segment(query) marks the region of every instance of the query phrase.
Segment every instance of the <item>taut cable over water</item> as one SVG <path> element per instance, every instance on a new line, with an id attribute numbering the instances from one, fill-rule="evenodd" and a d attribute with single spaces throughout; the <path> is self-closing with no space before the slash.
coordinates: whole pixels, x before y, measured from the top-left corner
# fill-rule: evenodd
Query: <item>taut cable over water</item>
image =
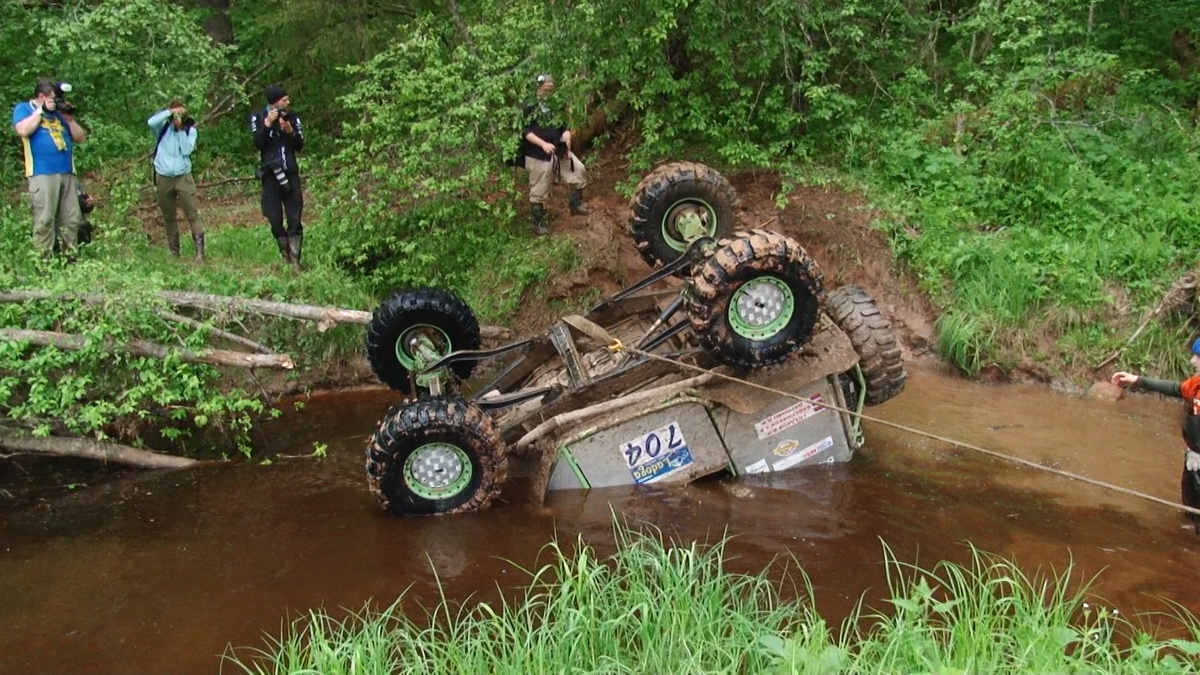
<path id="1" fill-rule="evenodd" d="M 1183 512 L 1200 515 L 1200 510 L 1128 488 L 1060 469 L 1055 468 L 986 448 L 840 407 L 823 401 L 820 406 L 902 431 L 942 442 L 1009 462 L 1099 487 L 1129 496 L 1156 503 Z M 724 380 L 807 403 L 805 398 L 796 394 L 772 388 L 712 370 L 624 345 L 619 340 L 611 339 L 609 348 L 614 351 L 621 351 L 665 362 L 700 373 L 707 373 Z"/>

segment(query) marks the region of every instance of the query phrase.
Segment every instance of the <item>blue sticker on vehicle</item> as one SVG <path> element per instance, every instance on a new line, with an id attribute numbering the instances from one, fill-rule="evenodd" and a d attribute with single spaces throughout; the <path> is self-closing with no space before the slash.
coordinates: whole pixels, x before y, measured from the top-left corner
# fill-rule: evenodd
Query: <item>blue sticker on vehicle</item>
<path id="1" fill-rule="evenodd" d="M 654 483 L 692 464 L 693 457 L 678 423 L 673 421 L 669 424 L 621 445 L 621 451 L 632 476 L 637 484 Z"/>

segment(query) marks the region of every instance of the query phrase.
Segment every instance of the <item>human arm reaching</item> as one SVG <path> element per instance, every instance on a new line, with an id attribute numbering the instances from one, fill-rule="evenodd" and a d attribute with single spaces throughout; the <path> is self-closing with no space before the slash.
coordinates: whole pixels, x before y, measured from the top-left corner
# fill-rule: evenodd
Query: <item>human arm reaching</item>
<path id="1" fill-rule="evenodd" d="M 1164 380 L 1149 378 L 1122 371 L 1113 374 L 1110 381 L 1115 385 L 1127 389 L 1138 388 L 1173 397 L 1182 398 L 1181 382 L 1176 380 Z"/>

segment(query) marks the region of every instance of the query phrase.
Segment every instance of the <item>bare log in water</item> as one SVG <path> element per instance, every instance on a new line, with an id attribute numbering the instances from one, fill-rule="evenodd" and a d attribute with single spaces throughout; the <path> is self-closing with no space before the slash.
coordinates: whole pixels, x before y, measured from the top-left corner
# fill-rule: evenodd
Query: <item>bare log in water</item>
<path id="1" fill-rule="evenodd" d="M 20 453 L 32 453 L 85 458 L 151 469 L 182 468 L 197 466 L 202 463 L 193 459 L 163 454 L 116 443 L 96 440 L 91 438 L 54 436 L 42 438 L 33 437 L 13 431 L 0 429 L 0 448 Z"/>

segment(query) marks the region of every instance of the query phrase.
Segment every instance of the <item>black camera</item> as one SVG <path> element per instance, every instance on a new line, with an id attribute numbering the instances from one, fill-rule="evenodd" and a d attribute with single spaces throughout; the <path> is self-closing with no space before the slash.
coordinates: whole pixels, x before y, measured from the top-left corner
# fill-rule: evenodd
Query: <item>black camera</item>
<path id="1" fill-rule="evenodd" d="M 175 113 L 171 115 L 172 121 L 178 120 L 184 129 L 189 129 L 195 126 L 196 122 L 192 117 L 179 113 Z"/>
<path id="2" fill-rule="evenodd" d="M 76 109 L 73 104 L 65 100 L 65 94 L 70 93 L 73 89 L 69 83 L 61 82 L 54 86 L 55 100 L 55 110 L 67 115 L 75 115 Z"/>
<path id="3" fill-rule="evenodd" d="M 291 189 L 290 181 L 283 165 L 278 162 L 273 162 L 256 169 L 255 178 L 260 180 L 271 177 L 276 181 L 282 191 L 286 192 Z"/>

